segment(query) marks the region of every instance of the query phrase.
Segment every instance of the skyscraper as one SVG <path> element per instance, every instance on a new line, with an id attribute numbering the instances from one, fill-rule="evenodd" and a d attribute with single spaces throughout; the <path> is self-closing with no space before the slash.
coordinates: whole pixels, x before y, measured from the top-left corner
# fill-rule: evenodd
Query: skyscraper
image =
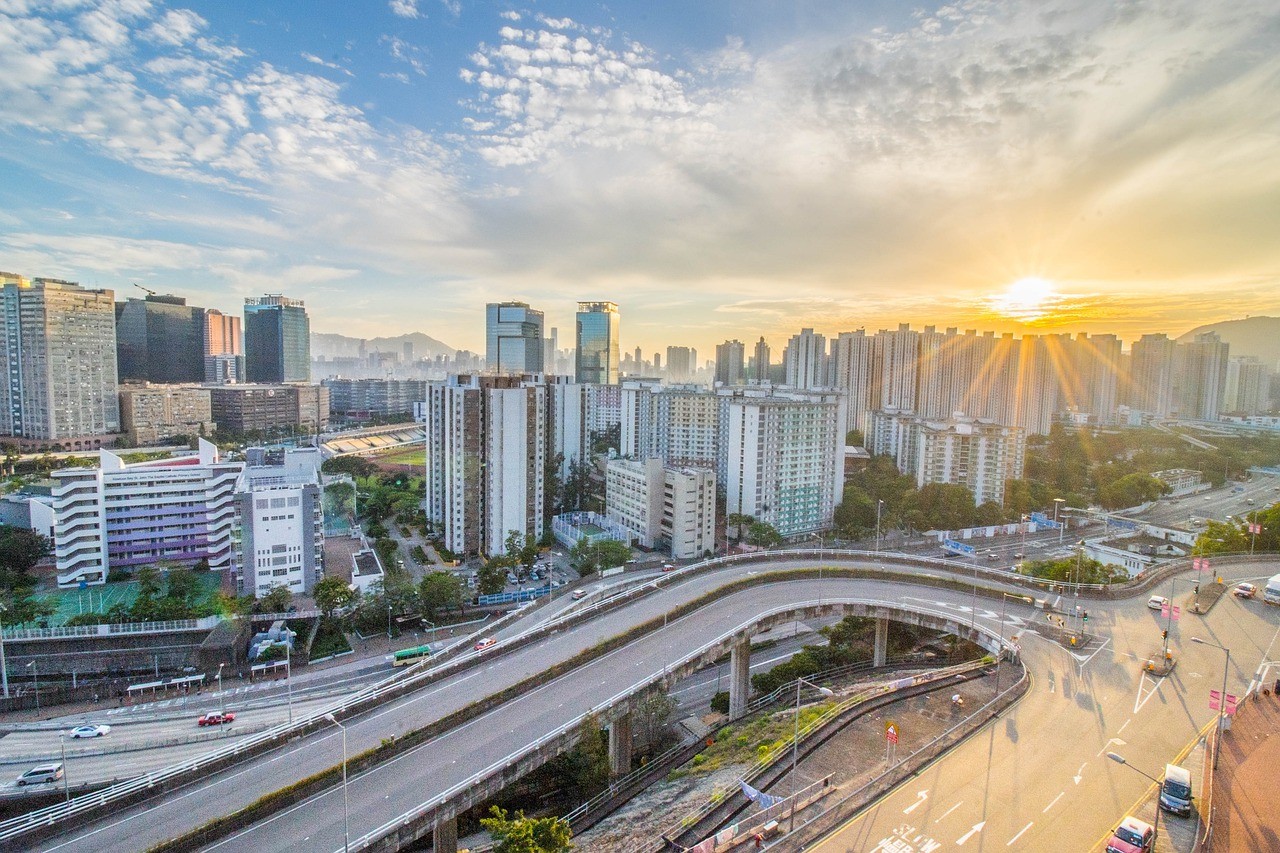
<path id="1" fill-rule="evenodd" d="M 754 346 L 753 357 L 751 363 L 751 380 L 758 383 L 769 381 L 771 351 L 763 336 Z"/>
<path id="2" fill-rule="evenodd" d="M 1132 345 L 1127 399 L 1131 407 L 1158 417 L 1167 417 L 1171 414 L 1174 403 L 1174 388 L 1175 342 L 1163 334 L 1147 334 Z"/>
<path id="3" fill-rule="evenodd" d="M 486 366 L 491 371 L 499 373 L 542 373 L 547 368 L 545 363 L 544 320 L 543 312 L 531 308 L 527 303 L 519 302 L 487 303 L 486 310 Z"/>
<path id="4" fill-rule="evenodd" d="M 827 387 L 826 366 L 826 340 L 824 335 L 814 333 L 813 329 L 806 328 L 796 335 L 792 336 L 784 353 L 785 384 L 794 388 L 811 389 Z"/>
<path id="5" fill-rule="evenodd" d="M 246 377 L 249 382 L 308 382 L 310 378 L 310 362 L 309 321 L 303 301 L 274 294 L 245 300 L 245 323 Z"/>
<path id="6" fill-rule="evenodd" d="M 617 304 L 612 302 L 579 302 L 576 318 L 576 380 L 581 383 L 614 384 L 618 383 L 620 354 L 619 343 L 619 330 L 620 316 Z"/>
<path id="7" fill-rule="evenodd" d="M 87 290 L 72 282 L 38 278 L 29 281 L 15 274 L 0 272 L 0 312 L 4 313 L 0 329 L 0 434 L 40 440 L 70 439 L 114 433 L 119 430 L 114 294 L 111 290 Z"/>
<path id="8" fill-rule="evenodd" d="M 222 382 L 243 381 L 245 377 L 244 355 L 242 341 L 241 317 L 227 315 L 215 309 L 202 309 L 200 318 L 203 358 L 204 382 Z"/>
<path id="9" fill-rule="evenodd" d="M 149 382 L 163 384 L 202 382 L 204 378 L 202 309 L 187 306 L 184 297 L 149 293 L 144 299 L 131 298 L 115 306 L 118 368 L 118 377 L 121 382 Z"/>
<path id="10" fill-rule="evenodd" d="M 1226 385 L 1227 365 L 1229 358 L 1229 345 L 1221 340 L 1216 332 L 1197 334 L 1192 342 L 1178 346 L 1175 362 L 1177 390 L 1175 401 L 1179 417 L 1186 419 L 1217 420 L 1221 408 Z"/>
<path id="11" fill-rule="evenodd" d="M 738 385 L 743 383 L 745 378 L 745 345 L 737 339 L 726 341 L 716 347 L 716 364 L 715 381 L 727 385 Z"/>
<path id="12" fill-rule="evenodd" d="M 693 351 L 689 347 L 668 346 L 666 351 L 667 375 L 671 382 L 686 382 L 691 379 L 695 368 Z"/>

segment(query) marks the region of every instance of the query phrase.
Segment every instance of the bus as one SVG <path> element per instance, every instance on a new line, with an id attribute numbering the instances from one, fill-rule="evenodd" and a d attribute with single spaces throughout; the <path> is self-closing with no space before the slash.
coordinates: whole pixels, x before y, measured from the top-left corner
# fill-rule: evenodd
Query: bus
<path id="1" fill-rule="evenodd" d="M 405 649 L 394 653 L 393 658 L 393 666 L 397 667 L 402 666 L 411 665 L 421 660 L 429 658 L 431 653 L 429 645 L 423 645 Z"/>

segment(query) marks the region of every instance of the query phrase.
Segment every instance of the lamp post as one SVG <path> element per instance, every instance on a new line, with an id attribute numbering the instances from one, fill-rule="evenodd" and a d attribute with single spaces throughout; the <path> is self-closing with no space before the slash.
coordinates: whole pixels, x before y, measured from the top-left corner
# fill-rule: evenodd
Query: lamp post
<path id="1" fill-rule="evenodd" d="M 36 660 L 34 659 L 26 664 L 26 668 L 30 668 L 33 672 L 35 693 L 37 715 L 40 710 L 39 686 L 38 679 L 38 668 Z"/>
<path id="2" fill-rule="evenodd" d="M 7 674 L 7 664 L 5 659 L 4 644 L 4 633 L 3 618 L 0 616 L 0 682 L 2 682 L 3 696 L 7 700 L 10 696 Z M 3 614 L 8 609 L 2 604 L 0 604 L 0 614 Z"/>
<path id="3" fill-rule="evenodd" d="M 1034 600 L 1027 596 L 1002 592 L 1002 600 L 999 633 L 999 646 L 996 661 L 995 695 L 999 695 L 1001 668 L 1000 670 L 1004 649 L 1004 637 L 1003 632 L 1005 621 L 1007 600 L 1011 598 L 1029 604 L 1034 604 Z"/>
<path id="4" fill-rule="evenodd" d="M 876 538 L 875 551 L 879 553 L 881 538 L 881 513 L 884 503 L 884 499 L 878 499 L 876 513 Z"/>
<path id="5" fill-rule="evenodd" d="M 392 638 L 392 609 L 391 605 L 387 605 L 387 635 L 389 642 Z"/>
<path id="6" fill-rule="evenodd" d="M 1021 573 L 1023 567 L 1025 567 L 1026 557 L 1026 542 L 1027 524 L 1030 517 L 1026 514 L 1022 514 L 1020 526 L 1021 530 L 1021 550 L 1020 548 L 1021 557 L 1019 563 L 1019 572 Z"/>
<path id="7" fill-rule="evenodd" d="M 807 684 L 825 696 L 829 697 L 834 695 L 833 691 L 827 688 L 821 687 L 801 677 L 796 678 L 796 703 L 793 742 L 793 757 L 791 775 L 791 794 L 792 802 L 790 812 L 790 824 L 788 832 L 794 831 L 794 819 L 797 804 L 795 800 L 797 781 L 798 748 L 801 689 L 802 685 Z"/>
<path id="8" fill-rule="evenodd" d="M 292 632 L 289 632 L 291 635 L 286 643 L 286 679 L 288 710 L 288 720 L 291 725 L 293 722 L 293 712 L 291 682 L 291 662 Z"/>
<path id="9" fill-rule="evenodd" d="M 1061 498 L 1054 498 L 1054 519 L 1055 523 L 1059 523 L 1059 510 L 1061 505 L 1065 503 L 1065 499 Z M 1061 546 L 1064 536 L 1065 528 L 1065 524 L 1059 527 L 1059 543 Z"/>
<path id="10" fill-rule="evenodd" d="M 349 850 L 349 821 L 347 775 L 347 746 L 346 729 L 331 712 L 324 716 L 327 721 L 331 722 L 341 730 L 343 751 L 342 776 L 344 815 L 344 853 Z"/>
<path id="11" fill-rule="evenodd" d="M 60 746 L 64 785 L 64 797 L 68 803 L 70 799 L 69 790 L 69 770 L 67 765 L 65 749 L 65 742 L 66 732 L 59 732 Z"/>
<path id="12" fill-rule="evenodd" d="M 1217 728 L 1217 741 L 1214 752 L 1213 768 L 1217 769 L 1220 752 L 1227 693 L 1226 694 L 1227 677 L 1230 664 L 1231 653 L 1229 648 L 1197 637 L 1191 637 L 1192 642 L 1217 648 L 1225 652 L 1225 658 L 1222 685 L 1219 701 Z"/>
<path id="13" fill-rule="evenodd" d="M 1132 765 L 1128 764 L 1124 757 L 1114 752 L 1108 752 L 1107 757 L 1111 760 L 1117 763 L 1128 767 L 1156 784 L 1158 789 L 1161 784 L 1159 780 L 1140 770 Z M 1159 795 L 1157 795 L 1157 801 L 1155 811 L 1155 817 L 1153 825 L 1152 849 L 1155 849 L 1155 845 L 1159 830 L 1159 819 L 1161 810 L 1158 799 Z"/>
<path id="14" fill-rule="evenodd" d="M 222 675 L 222 670 L 226 663 L 219 663 L 216 678 L 218 683 L 219 705 L 220 714 L 225 715 L 225 701 L 223 692 Z"/>

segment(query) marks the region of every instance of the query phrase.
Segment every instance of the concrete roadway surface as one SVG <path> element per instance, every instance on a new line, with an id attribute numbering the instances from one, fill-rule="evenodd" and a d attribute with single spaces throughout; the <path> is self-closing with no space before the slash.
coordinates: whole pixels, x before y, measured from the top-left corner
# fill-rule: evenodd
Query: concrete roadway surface
<path id="1" fill-rule="evenodd" d="M 1035 823 L 1024 795 L 1034 777 L 1054 780 L 1081 753 L 1092 770 L 1067 783 L 1088 792 L 1089 809 L 1061 810 L 1070 827 L 1054 826 L 1054 835 L 1030 828 L 1037 839 L 1088 838 L 1102 833 L 1136 797 L 1141 785 L 1097 766 L 1113 730 L 1131 744 L 1129 760 L 1155 765 L 1210 716 L 1203 695 L 1217 668 L 1210 650 L 1182 642 L 1188 661 L 1166 682 L 1153 682 L 1139 676 L 1136 657 L 1148 655 L 1158 638 L 1158 627 L 1142 596 L 1110 609 L 1090 604 L 1091 626 L 1107 635 L 1110 643 L 1077 674 L 1078 661 L 1057 645 L 1027 633 L 1021 644 L 1036 675 L 1035 691 L 999 731 L 1018 753 L 1001 764 L 1001 771 L 1019 781 L 1006 800 L 1005 819 Z M 896 582 L 826 578 L 775 583 L 722 597 L 699 611 L 573 672 L 549 682 L 420 747 L 351 778 L 349 787 L 352 838 L 387 822 L 627 688 L 720 634 L 773 607 L 843 595 L 886 600 L 912 600 L 925 607 L 968 615 L 970 594 Z M 482 697 L 735 578 L 788 565 L 812 565 L 814 561 L 791 561 L 767 566 L 738 565 L 703 574 L 348 721 L 349 751 L 353 755 Z M 312 736 L 40 846 L 43 851 L 127 851 L 143 849 L 238 808 L 301 777 L 332 767 L 341 760 L 341 740 L 335 728 Z M 342 791 L 336 787 L 208 848 L 328 851 L 342 848 Z M 1242 691 L 1280 617 L 1260 603 L 1224 599 L 1209 617 L 1208 636 L 1235 645 L 1230 689 Z M 969 786 L 990 778 L 984 758 L 977 764 L 969 746 L 933 766 Z M 1006 630 L 1044 616 L 1010 602 Z M 998 628 L 998 605 L 981 601 L 977 620 L 992 629 Z"/>
<path id="2" fill-rule="evenodd" d="M 1171 646 L 1179 662 L 1170 677 L 1155 680 L 1143 674 L 1139 662 L 1159 647 L 1162 619 L 1145 608 L 1141 597 L 1107 608 L 1089 603 L 1090 627 L 1109 641 L 1093 656 L 1069 652 L 1036 633 L 1022 632 L 1022 657 L 1033 677 L 1030 692 L 1008 713 L 809 850 L 831 853 L 873 850 L 918 853 L 963 845 L 966 850 L 1048 849 L 1085 851 L 1101 848 L 1114 824 L 1135 809 L 1152 784 L 1132 769 L 1107 760 L 1106 753 L 1117 752 L 1138 769 L 1157 778 L 1217 715 L 1208 706 L 1208 690 L 1220 687 L 1225 655 L 1218 649 L 1190 642 L 1195 635 L 1232 649 L 1227 692 L 1239 695 L 1246 689 L 1258 665 L 1276 651 L 1280 608 L 1224 595 L 1207 617 L 1184 616 L 1171 633 Z M 1249 577 L 1243 565 L 1232 570 L 1232 577 Z"/>

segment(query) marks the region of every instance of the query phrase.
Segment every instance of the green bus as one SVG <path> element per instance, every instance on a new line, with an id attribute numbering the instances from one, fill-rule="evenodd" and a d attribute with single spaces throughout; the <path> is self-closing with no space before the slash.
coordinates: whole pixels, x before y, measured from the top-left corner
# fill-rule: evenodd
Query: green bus
<path id="1" fill-rule="evenodd" d="M 396 667 L 414 664 L 418 661 L 429 658 L 431 653 L 429 645 L 423 645 L 405 649 L 394 653 L 393 658 L 393 666 Z"/>

